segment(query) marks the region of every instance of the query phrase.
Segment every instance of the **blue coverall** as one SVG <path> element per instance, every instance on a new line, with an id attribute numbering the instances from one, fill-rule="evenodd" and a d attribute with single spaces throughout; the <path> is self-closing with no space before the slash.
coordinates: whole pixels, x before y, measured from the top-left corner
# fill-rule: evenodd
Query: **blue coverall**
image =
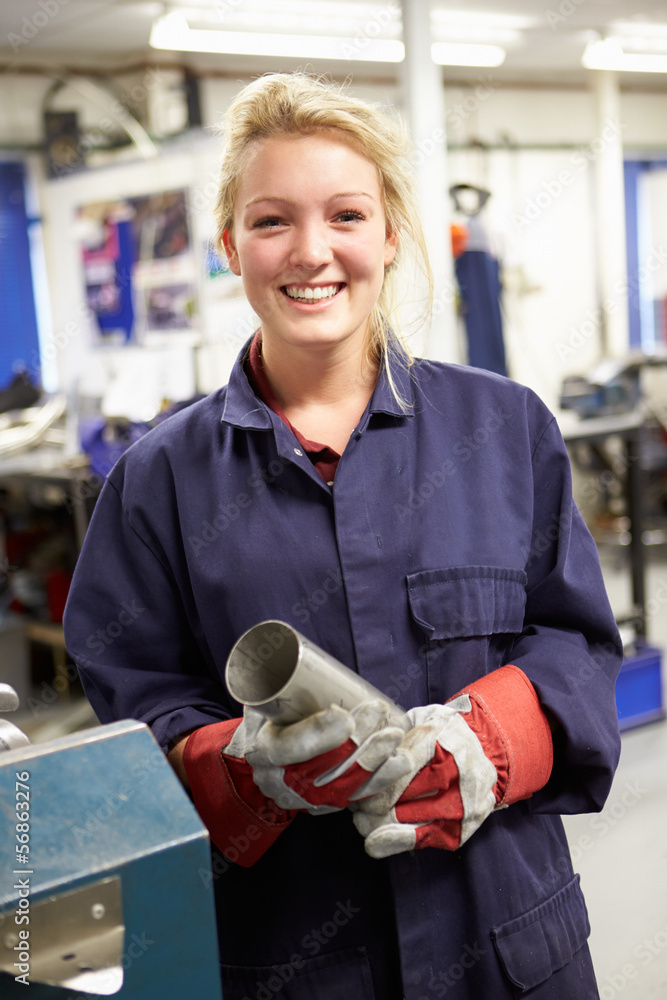
<path id="1" fill-rule="evenodd" d="M 572 499 L 569 461 L 555 419 L 530 389 L 488 372 L 423 360 L 408 369 L 397 352 L 390 359 L 394 381 L 408 405 L 407 412 L 395 401 L 385 371 L 339 462 L 333 487 L 326 485 L 287 426 L 253 394 L 243 367 L 245 346 L 225 387 L 170 418 L 131 447 L 113 469 L 99 499 L 74 576 L 65 619 L 67 646 L 80 668 L 84 688 L 101 722 L 130 717 L 148 723 L 165 752 L 188 730 L 243 713 L 224 688 L 224 667 L 232 645 L 244 631 L 263 619 L 284 619 L 407 708 L 445 700 L 482 675 L 508 662 L 520 666 L 557 722 L 553 775 L 541 793 L 491 815 L 458 853 L 427 848 L 381 860 L 370 859 L 347 811 L 316 817 L 301 813 L 254 867 L 245 868 L 213 851 L 213 869 L 225 1000 L 437 1000 L 501 1000 L 518 997 L 590 1000 L 598 995 L 588 950 L 588 919 L 559 814 L 600 810 L 609 791 L 620 748 L 614 693 L 622 653 L 593 542 Z"/>

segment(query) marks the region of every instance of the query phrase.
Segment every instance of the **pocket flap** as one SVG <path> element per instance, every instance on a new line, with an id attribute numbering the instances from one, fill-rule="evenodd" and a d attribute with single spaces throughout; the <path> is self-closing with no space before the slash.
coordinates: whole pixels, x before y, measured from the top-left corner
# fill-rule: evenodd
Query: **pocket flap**
<path id="1" fill-rule="evenodd" d="M 523 991 L 529 990 L 548 979 L 555 972 L 566 965 L 585 943 L 590 933 L 590 928 L 585 902 L 579 883 L 579 875 L 575 875 L 569 883 L 547 900 L 528 912 L 491 930 L 494 943 L 507 976 L 514 985 Z"/>
<path id="2" fill-rule="evenodd" d="M 432 639 L 445 639 L 469 636 L 480 636 L 501 633 L 517 633 L 522 631 L 525 611 L 527 574 L 522 570 L 502 567 L 461 566 L 410 574 L 407 578 L 409 602 L 414 619 L 429 632 Z"/>

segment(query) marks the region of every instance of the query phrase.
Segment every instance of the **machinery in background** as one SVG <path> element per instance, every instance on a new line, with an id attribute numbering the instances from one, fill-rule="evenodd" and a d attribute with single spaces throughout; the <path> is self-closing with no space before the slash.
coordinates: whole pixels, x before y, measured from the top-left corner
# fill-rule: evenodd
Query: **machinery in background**
<path id="1" fill-rule="evenodd" d="M 595 487 L 584 487 L 583 499 L 592 501 L 594 492 L 599 508 L 592 530 L 596 541 L 628 545 L 629 524 L 624 485 L 628 470 L 627 460 L 615 445 L 614 420 L 635 416 L 641 423 L 638 450 L 638 459 L 642 472 L 642 536 L 644 544 L 667 544 L 667 397 L 648 398 L 642 383 L 642 376 L 648 369 L 667 366 L 667 355 L 648 355 L 636 354 L 620 360 L 610 359 L 602 361 L 587 376 L 568 376 L 563 380 L 560 398 L 561 409 L 574 411 L 581 419 L 582 439 L 589 421 L 610 419 L 607 439 L 582 443 L 572 450 L 573 461 L 583 474 L 598 477 Z"/>
<path id="2" fill-rule="evenodd" d="M 640 376 L 643 360 L 620 360 L 606 359 L 600 363 L 586 376 L 568 376 L 564 378 L 560 398 L 560 407 L 565 410 L 575 410 L 581 418 L 608 416 L 632 411 L 638 406 L 641 398 Z"/>
<path id="3" fill-rule="evenodd" d="M 667 355 L 653 356 L 637 355 L 619 360 L 609 359 L 599 364 L 586 376 L 571 376 L 564 379 L 560 401 L 562 409 L 575 411 L 581 417 L 575 430 L 571 428 L 564 434 L 574 466 L 586 477 L 579 493 L 596 544 L 619 546 L 618 553 L 628 553 L 634 607 L 628 615 L 617 618 L 624 646 L 624 661 L 615 689 L 621 730 L 665 719 L 662 677 L 662 652 L 647 641 L 652 617 L 662 605 L 656 596 L 646 597 L 644 546 L 667 543 L 667 405 L 662 392 L 647 395 L 641 378 L 647 369 L 667 365 Z"/>

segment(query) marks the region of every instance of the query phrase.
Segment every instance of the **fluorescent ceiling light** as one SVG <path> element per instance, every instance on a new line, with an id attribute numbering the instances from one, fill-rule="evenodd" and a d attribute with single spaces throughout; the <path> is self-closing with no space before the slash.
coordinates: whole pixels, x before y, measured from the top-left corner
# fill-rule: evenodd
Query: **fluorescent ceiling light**
<path id="1" fill-rule="evenodd" d="M 623 51 L 627 53 L 632 52 L 639 54 L 662 54 L 667 52 L 667 38 L 662 38 L 656 37 L 650 38 L 642 37 L 626 36 L 612 39 L 621 44 Z"/>
<path id="2" fill-rule="evenodd" d="M 625 52 L 619 40 L 608 38 L 608 39 L 593 41 L 588 43 L 581 60 L 584 67 L 597 70 L 625 71 L 632 72 L 667 72 L 667 54 L 643 53 L 633 53 Z"/>
<path id="3" fill-rule="evenodd" d="M 299 58 L 310 58 L 391 62 L 401 62 L 404 58 L 405 52 L 403 43 L 397 40 L 365 37 L 334 37 L 277 33 L 267 33 L 190 28 L 184 16 L 174 12 L 160 17 L 154 22 L 150 37 L 150 45 L 155 48 L 182 51 L 191 51 L 238 55 L 283 56 Z"/>
<path id="4" fill-rule="evenodd" d="M 174 10 L 184 17 L 191 29 L 210 29 L 255 32 L 259 26 L 264 33 L 276 32 L 282 34 L 292 33 L 319 36 L 386 38 L 401 38 L 400 7 L 316 0 L 286 0 L 278 4 L 273 0 L 245 0 L 235 3 L 231 0 L 208 1 L 206 6 L 196 8 L 191 0 L 186 4 L 179 4 Z"/>
<path id="5" fill-rule="evenodd" d="M 495 54 L 481 50 L 481 54 L 471 55 L 472 62 L 463 54 L 465 61 L 461 63 L 457 61 L 452 64 L 473 65 L 500 65 L 506 56 L 500 57 L 499 49 L 522 46 L 524 39 L 522 29 L 533 26 L 535 19 L 499 14 L 488 14 L 465 11 L 451 11 L 434 8 L 431 13 L 431 20 L 434 38 L 437 43 L 495 47 Z M 447 58 L 445 65 L 451 61 Z"/>
<path id="6" fill-rule="evenodd" d="M 523 40 L 522 32 L 512 28 L 490 28 L 481 26 L 457 24 L 449 26 L 441 24 L 433 26 L 433 34 L 436 40 L 445 42 L 454 43 L 516 46 L 521 44 Z"/>
<path id="7" fill-rule="evenodd" d="M 435 8 L 431 10 L 432 23 L 440 27 L 460 27 L 475 28 L 481 30 L 521 30 L 538 26 L 539 18 L 506 14 L 486 13 L 480 13 L 461 10 L 455 11 Z"/>
<path id="8" fill-rule="evenodd" d="M 613 35 L 634 36 L 640 36 L 645 39 L 654 38 L 662 38 L 667 39 L 667 23 L 660 23 L 625 21 L 614 21 L 609 26 L 609 30 Z"/>
<path id="9" fill-rule="evenodd" d="M 500 65 L 505 61 L 506 51 L 501 46 L 486 44 L 475 44 L 440 42 L 434 42 L 431 47 L 432 60 L 437 64 L 442 65 L 488 67 L 495 67 Z"/>
<path id="10" fill-rule="evenodd" d="M 265 17 L 275 13 L 279 16 L 282 12 L 293 13 L 306 18 L 310 15 L 334 18 L 344 17 L 364 20 L 377 16 L 380 11 L 400 17 L 400 9 L 397 4 L 390 4 L 390 10 L 379 0 L 375 2 L 358 2 L 358 0 L 283 0 L 279 3 L 274 0 L 219 0 L 215 3 L 210 0 L 201 0 L 197 3 L 192 0 L 182 0 L 177 7 L 178 11 L 191 21 L 204 15 L 217 21 L 236 18 L 240 14 L 248 12 L 252 15 Z"/>

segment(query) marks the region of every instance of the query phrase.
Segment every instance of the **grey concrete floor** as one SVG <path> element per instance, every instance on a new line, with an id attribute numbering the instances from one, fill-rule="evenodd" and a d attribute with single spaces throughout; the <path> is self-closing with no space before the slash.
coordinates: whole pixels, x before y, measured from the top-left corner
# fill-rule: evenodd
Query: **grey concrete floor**
<path id="1" fill-rule="evenodd" d="M 619 996 L 626 1000 L 655 1000 L 667 998 L 667 722 L 662 721 L 626 731 L 622 737 L 621 758 L 609 798 L 601 814 L 564 817 L 576 871 L 580 872 L 592 928 L 590 945 L 602 1000 L 611 1000 Z M 667 652 L 667 552 L 664 547 L 648 552 L 646 587 L 648 614 L 648 638 L 651 644 Z M 601 558 L 605 580 L 614 612 L 619 616 L 629 609 L 630 586 L 626 558 L 622 552 L 601 550 Z M 663 687 L 667 692 L 667 672 L 663 653 Z"/>

